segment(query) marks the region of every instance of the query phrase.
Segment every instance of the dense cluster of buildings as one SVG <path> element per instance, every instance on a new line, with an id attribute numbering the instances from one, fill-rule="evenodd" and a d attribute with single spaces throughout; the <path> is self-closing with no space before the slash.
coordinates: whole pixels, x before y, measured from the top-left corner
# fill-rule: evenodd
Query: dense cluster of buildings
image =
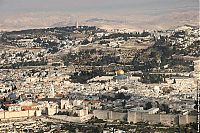
<path id="1" fill-rule="evenodd" d="M 138 50 L 151 45 L 155 38 L 171 35 L 168 40 L 173 46 L 177 45 L 179 50 L 189 46 L 198 39 L 197 34 L 197 29 L 184 27 L 173 31 L 157 32 L 129 33 L 110 33 L 99 29 L 88 27 L 73 27 L 74 29 L 67 28 L 67 32 L 72 32 L 72 34 L 67 34 L 62 40 L 58 33 L 66 33 L 65 29 L 54 29 L 44 33 L 46 37 L 30 34 L 23 37 L 32 39 L 25 39 L 21 36 L 17 36 L 11 43 L 23 48 L 12 49 L 8 51 L 4 49 L 0 51 L 0 65 L 3 69 L 0 69 L 0 119 L 3 121 L 28 118 L 41 118 L 50 119 L 56 121 L 72 122 L 76 123 L 87 122 L 94 118 L 100 119 L 111 122 L 116 121 L 123 121 L 134 124 L 140 122 L 148 122 L 154 124 L 161 123 L 168 126 L 173 125 L 187 124 L 196 121 L 196 117 L 194 111 L 196 95 L 196 82 L 195 78 L 198 74 L 199 64 L 199 57 L 194 63 L 194 72 L 176 73 L 176 72 L 164 74 L 169 75 L 166 79 L 166 83 L 148 84 L 142 83 L 140 73 L 143 72 L 122 70 L 117 67 L 115 72 L 107 72 L 107 75 L 100 76 L 96 76 L 88 80 L 85 84 L 74 82 L 71 79 L 72 74 L 77 71 L 74 66 L 70 66 L 58 65 L 54 66 L 56 61 L 61 62 L 57 57 L 64 51 L 69 52 L 79 48 L 86 44 L 87 48 L 97 46 L 116 49 L 128 49 L 133 44 L 137 44 L 138 47 L 143 47 Z M 7 38 L 3 35 L 4 40 L 12 37 L 8 33 Z M 51 54 L 51 50 L 59 50 Z M 0 130 L 4 128 L 6 126 L 0 126 Z M 9 128 L 16 128 L 16 126 L 12 126 Z M 186 56 L 193 56 L 191 53 Z M 19 67 L 13 67 L 14 64 Z M 197 55 L 196 51 L 194 54 Z"/>
<path id="2" fill-rule="evenodd" d="M 3 67 L 15 65 L 17 66 L 17 65 L 21 67 L 21 66 L 25 65 L 23 66 L 28 66 L 30 65 L 35 66 L 40 64 L 36 64 L 42 62 L 47 62 L 47 59 L 45 55 L 46 54 L 45 51 L 41 50 L 42 51 L 36 51 L 34 52 L 26 50 L 21 49 L 23 50 L 16 50 L 18 51 L 12 50 L 8 50 L 10 51 L 4 50 L 2 50 L 0 54 L 1 58 L 0 66 Z"/>

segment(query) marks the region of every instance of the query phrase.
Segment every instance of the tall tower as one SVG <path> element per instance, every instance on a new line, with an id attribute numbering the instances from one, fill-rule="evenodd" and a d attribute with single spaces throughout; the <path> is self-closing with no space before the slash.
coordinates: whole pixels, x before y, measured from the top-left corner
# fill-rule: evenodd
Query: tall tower
<path id="1" fill-rule="evenodd" d="M 200 96 L 199 98 L 200 94 L 199 86 L 200 74 L 200 59 L 195 61 L 194 62 L 194 70 L 195 74 L 194 79 L 195 77 L 195 81 L 197 84 L 197 133 L 200 133 Z"/>
<path id="2" fill-rule="evenodd" d="M 50 93 L 50 97 L 54 98 L 55 96 L 55 89 L 53 83 L 51 84 Z"/>
<path id="3" fill-rule="evenodd" d="M 78 19 L 75 24 L 77 30 L 79 27 Z"/>

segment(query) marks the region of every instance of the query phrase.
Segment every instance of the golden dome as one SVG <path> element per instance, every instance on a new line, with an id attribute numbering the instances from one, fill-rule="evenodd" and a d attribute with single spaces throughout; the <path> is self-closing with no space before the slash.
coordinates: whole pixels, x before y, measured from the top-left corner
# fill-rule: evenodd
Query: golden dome
<path id="1" fill-rule="evenodd" d="M 122 70 L 117 70 L 116 73 L 118 75 L 124 75 L 126 73 Z"/>

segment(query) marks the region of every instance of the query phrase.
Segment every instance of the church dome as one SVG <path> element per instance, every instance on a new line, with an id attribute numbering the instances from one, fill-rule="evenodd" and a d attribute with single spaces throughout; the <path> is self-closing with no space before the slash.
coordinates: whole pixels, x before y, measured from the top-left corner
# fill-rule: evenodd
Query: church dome
<path id="1" fill-rule="evenodd" d="M 117 70 L 116 73 L 118 75 L 124 75 L 126 73 L 122 70 Z"/>

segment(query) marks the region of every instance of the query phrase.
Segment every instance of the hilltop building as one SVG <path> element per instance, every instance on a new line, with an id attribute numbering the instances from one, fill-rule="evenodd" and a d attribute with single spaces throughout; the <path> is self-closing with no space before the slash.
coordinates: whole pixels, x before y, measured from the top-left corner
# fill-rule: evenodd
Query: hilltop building
<path id="1" fill-rule="evenodd" d="M 127 79 L 127 75 L 126 77 L 124 70 L 121 69 L 114 72 L 117 74 L 112 78 L 115 80 L 123 80 Z"/>

